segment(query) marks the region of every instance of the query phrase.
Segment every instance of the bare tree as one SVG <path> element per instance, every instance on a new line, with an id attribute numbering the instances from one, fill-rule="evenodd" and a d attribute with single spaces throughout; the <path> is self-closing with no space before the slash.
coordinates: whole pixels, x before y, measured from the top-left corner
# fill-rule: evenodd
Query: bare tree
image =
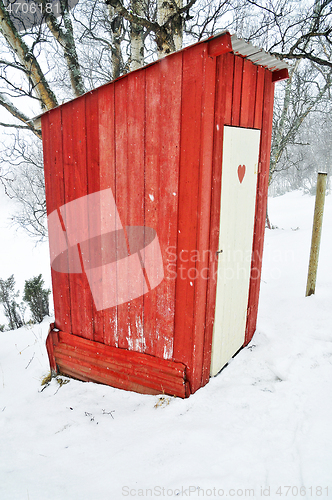
<path id="1" fill-rule="evenodd" d="M 299 145 L 307 145 L 307 143 L 303 143 L 299 137 L 300 128 L 311 111 L 319 109 L 321 105 L 330 106 L 330 94 L 332 79 L 332 70 L 324 72 L 310 64 L 301 64 L 298 60 L 290 72 L 290 78 L 286 81 L 281 97 L 277 96 L 274 113 L 274 117 L 273 138 L 271 151 L 270 174 L 270 182 L 276 170 L 284 170 L 289 164 L 289 159 L 288 150 L 290 146 Z"/>
<path id="2" fill-rule="evenodd" d="M 21 132 L 17 132 L 8 137 L 6 143 L 0 151 L 0 164 L 5 165 L 0 172 L 0 180 L 8 197 L 16 201 L 17 209 L 11 216 L 11 222 L 16 226 L 22 228 L 32 237 L 42 240 L 47 236 L 46 209 L 43 167 L 42 145 L 40 140 L 36 139 L 29 141 L 21 137 Z"/>

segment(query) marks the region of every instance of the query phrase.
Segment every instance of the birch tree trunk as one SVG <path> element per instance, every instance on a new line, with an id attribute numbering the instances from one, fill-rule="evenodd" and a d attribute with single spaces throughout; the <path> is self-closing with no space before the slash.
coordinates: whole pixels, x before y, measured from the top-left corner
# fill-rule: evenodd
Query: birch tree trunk
<path id="1" fill-rule="evenodd" d="M 183 39 L 183 24 L 182 17 L 178 15 L 177 21 L 174 25 L 173 40 L 174 40 L 175 50 L 179 50 L 182 49 Z M 178 8 L 182 8 L 183 4 L 183 0 L 176 0 L 176 3 Z"/>
<path id="2" fill-rule="evenodd" d="M 133 23 L 131 25 L 131 56 L 130 69 L 135 70 L 143 66 L 144 62 L 144 31 L 143 26 Z M 132 10 L 134 14 L 140 17 L 144 17 L 144 4 L 143 0 L 132 0 Z"/>
<path id="3" fill-rule="evenodd" d="M 69 13 L 63 9 L 60 23 L 58 20 L 53 14 L 48 14 L 47 19 L 47 25 L 53 35 L 63 50 L 64 56 L 66 61 L 72 89 L 75 96 L 78 97 L 85 92 L 85 88 L 77 53 L 72 24 Z M 46 6 L 46 0 L 43 0 L 43 5 Z"/>
<path id="4" fill-rule="evenodd" d="M 17 56 L 23 68 L 25 68 L 27 74 L 31 85 L 40 101 L 42 108 L 51 109 L 57 106 L 57 100 L 49 85 L 41 68 L 36 58 L 25 42 L 20 33 L 18 33 L 7 12 L 4 4 L 2 0 L 0 0 L 0 31 L 6 40 L 8 44 Z"/>
<path id="5" fill-rule="evenodd" d="M 113 80 L 119 77 L 121 73 L 121 65 L 122 61 L 121 48 L 121 39 L 123 27 L 122 16 L 118 14 L 117 9 L 111 6 L 112 5 L 107 5 L 108 15 L 110 20 L 111 26 L 111 49 L 112 53 L 111 57 L 112 63 L 112 78 Z"/>
<path id="6" fill-rule="evenodd" d="M 181 9 L 183 5 L 183 0 L 157 0 L 157 22 L 161 28 L 160 32 L 156 34 L 156 40 L 157 44 L 158 56 L 160 58 L 174 51 L 182 48 L 183 34 L 183 23 L 181 15 L 177 15 L 177 11 L 176 8 Z"/>

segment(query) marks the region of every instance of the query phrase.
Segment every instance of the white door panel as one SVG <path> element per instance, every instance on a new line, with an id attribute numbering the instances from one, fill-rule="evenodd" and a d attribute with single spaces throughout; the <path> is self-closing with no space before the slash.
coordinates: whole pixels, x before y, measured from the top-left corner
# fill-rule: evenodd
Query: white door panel
<path id="1" fill-rule="evenodd" d="M 211 375 L 216 375 L 220 370 L 242 346 L 244 342 L 247 312 L 254 224 L 260 136 L 260 130 L 224 126 L 220 224 L 216 305 L 212 347 L 211 368 Z"/>

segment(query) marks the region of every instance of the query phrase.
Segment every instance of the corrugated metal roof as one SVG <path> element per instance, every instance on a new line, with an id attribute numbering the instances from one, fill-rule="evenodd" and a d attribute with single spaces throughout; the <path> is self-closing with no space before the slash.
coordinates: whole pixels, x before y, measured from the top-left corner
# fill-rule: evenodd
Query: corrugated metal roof
<path id="1" fill-rule="evenodd" d="M 257 65 L 263 66 L 272 71 L 277 71 L 282 69 L 286 69 L 289 67 L 286 62 L 264 51 L 264 50 L 254 46 L 251 42 L 247 42 L 242 39 L 238 38 L 236 34 L 231 35 L 231 41 L 234 54 L 240 55 L 244 57 L 252 62 Z"/>

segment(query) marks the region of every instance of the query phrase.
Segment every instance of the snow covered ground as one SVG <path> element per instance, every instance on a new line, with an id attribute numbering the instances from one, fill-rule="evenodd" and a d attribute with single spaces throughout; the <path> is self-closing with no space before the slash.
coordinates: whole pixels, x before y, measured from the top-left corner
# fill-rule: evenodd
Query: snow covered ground
<path id="1" fill-rule="evenodd" d="M 49 323 L 0 334 L 0 500 L 119 500 L 126 497 L 157 498 L 294 498 L 319 499 L 332 497 L 332 273 L 331 262 L 332 240 L 332 196 L 326 202 L 316 296 L 304 298 L 310 245 L 314 198 L 295 192 L 270 200 L 270 219 L 277 229 L 267 231 L 257 331 L 250 345 L 241 351 L 220 374 L 187 400 L 135 394 L 100 385 L 71 380 L 61 386 L 55 379 L 42 391 L 41 380 L 48 372 L 48 361 L 44 343 Z M 26 240 L 16 237 L 7 249 L 1 248 L 0 276 L 13 273 L 25 278 L 22 270 L 28 266 L 30 276 L 44 271 L 45 249 L 35 250 L 38 259 L 30 256 Z"/>

